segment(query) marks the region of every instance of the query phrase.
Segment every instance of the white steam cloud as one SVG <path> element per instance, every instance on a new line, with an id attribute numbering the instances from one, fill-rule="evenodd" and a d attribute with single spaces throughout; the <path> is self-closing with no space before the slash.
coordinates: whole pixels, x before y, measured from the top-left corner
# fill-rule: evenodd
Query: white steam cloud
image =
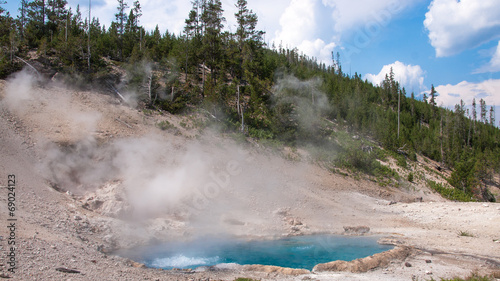
<path id="1" fill-rule="evenodd" d="M 200 140 L 184 140 L 181 144 L 172 142 L 174 137 L 163 135 L 159 132 L 142 134 L 138 132 L 136 137 L 128 137 L 106 142 L 95 137 L 100 125 L 110 118 L 107 113 L 88 105 L 75 105 L 82 102 L 81 94 L 48 81 L 41 87 L 36 85 L 37 81 L 29 73 L 20 72 L 7 82 L 4 101 L 12 111 L 23 119 L 34 122 L 31 118 L 50 121 L 58 128 L 67 129 L 68 138 L 47 138 L 46 131 L 39 134 L 38 142 L 42 158 L 40 170 L 56 189 L 80 195 L 101 190 L 110 183 L 118 184 L 123 193 L 114 195 L 126 201 L 126 212 L 116 217 L 128 216 L 132 218 L 152 219 L 171 214 L 179 215 L 192 226 L 201 232 L 224 231 L 225 227 L 257 222 L 274 218 L 272 212 L 261 212 L 289 206 L 296 200 L 295 188 L 303 172 L 303 167 L 287 168 L 294 171 L 293 185 L 287 176 L 281 174 L 280 167 L 285 164 L 282 159 L 271 159 L 253 153 L 229 140 L 221 140 L 209 133 Z M 301 81 L 293 77 L 285 77 L 278 82 L 276 88 L 277 102 L 294 102 L 299 117 L 298 121 L 302 127 L 315 122 L 322 112 L 328 109 L 327 97 L 318 90 L 320 80 Z M 89 93 L 83 100 L 92 99 Z M 74 97 L 80 97 L 80 101 L 75 101 Z M 81 109 L 88 107 L 88 111 Z"/>
<path id="2" fill-rule="evenodd" d="M 276 81 L 274 88 L 274 94 L 275 108 L 291 106 L 290 116 L 282 116 L 287 120 L 282 120 L 285 122 L 295 122 L 301 130 L 310 131 L 314 131 L 320 124 L 322 116 L 327 113 L 331 108 L 326 94 L 319 90 L 322 82 L 319 78 L 314 78 L 303 82 L 294 76 L 286 75 Z"/>

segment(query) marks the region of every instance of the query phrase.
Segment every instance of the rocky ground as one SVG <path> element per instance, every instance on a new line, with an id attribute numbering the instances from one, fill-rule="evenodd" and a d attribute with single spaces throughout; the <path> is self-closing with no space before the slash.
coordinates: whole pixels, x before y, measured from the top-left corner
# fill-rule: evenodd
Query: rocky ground
<path id="1" fill-rule="evenodd" d="M 500 270 L 500 204 L 448 202 L 427 189 L 422 181 L 399 188 L 381 186 L 375 182 L 332 173 L 302 158 L 287 157 L 287 150 L 281 152 L 219 134 L 199 124 L 205 115 L 176 116 L 132 108 L 112 94 L 71 90 L 54 82 L 40 84 L 28 75 L 20 75 L 8 81 L 0 81 L 0 186 L 8 186 L 9 175 L 16 175 L 14 217 L 9 216 L 7 188 L 2 188 L 0 204 L 1 240 L 0 277 L 22 280 L 233 280 L 239 276 L 265 280 L 424 280 L 467 275 L 472 273 L 491 274 Z M 354 227 L 365 226 L 370 229 L 368 234 L 382 235 L 386 242 L 408 247 L 408 254 L 391 258 L 366 272 L 296 272 L 266 267 L 241 267 L 200 272 L 170 271 L 148 268 L 128 259 L 111 254 L 113 250 L 162 240 L 183 239 L 201 234 L 228 234 L 251 238 L 306 234 L 321 232 L 343 234 L 346 226 Z M 9 272 L 10 241 L 15 240 L 15 273 Z M 10 218 L 15 218 L 15 232 L 8 228 Z"/>

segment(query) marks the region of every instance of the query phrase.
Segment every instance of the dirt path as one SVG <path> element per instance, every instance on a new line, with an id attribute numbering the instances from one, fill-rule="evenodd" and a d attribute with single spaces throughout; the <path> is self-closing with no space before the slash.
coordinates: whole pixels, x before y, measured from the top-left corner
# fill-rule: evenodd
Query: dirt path
<path id="1" fill-rule="evenodd" d="M 50 84 L 40 87 L 32 81 L 29 87 L 21 87 L 29 77 L 8 83 L 0 80 L 0 186 L 7 186 L 7 176 L 13 173 L 16 177 L 17 226 L 16 231 L 16 274 L 9 273 L 7 261 L 9 231 L 1 227 L 1 272 L 20 280 L 200 280 L 207 278 L 229 280 L 244 276 L 265 280 L 411 280 L 413 276 L 421 280 L 467 275 L 473 271 L 485 273 L 500 269 L 500 204 L 446 202 L 420 185 L 408 191 L 382 187 L 373 182 L 354 179 L 331 173 L 313 164 L 288 160 L 259 146 L 248 144 L 241 145 L 208 131 L 202 133 L 196 125 L 198 116 L 187 117 L 152 114 L 121 105 L 114 96 L 70 90 Z M 183 273 L 141 268 L 129 260 L 105 253 L 114 247 L 125 247 L 150 241 L 191 236 L 197 233 L 224 233 L 242 236 L 263 237 L 320 232 L 343 233 L 343 226 L 369 226 L 372 233 L 385 235 L 395 242 L 414 247 L 414 254 L 407 259 L 367 273 L 320 273 L 294 277 L 269 273 L 230 271 Z M 1 189 L 0 222 L 7 223 L 7 190 Z M 21 100 L 9 96 L 18 91 L 25 91 L 30 94 Z M 80 273 L 61 273 L 57 268 L 77 269 Z M 391 201 L 410 202 L 421 196 L 424 202 L 390 204 Z M 160 130 L 156 124 L 168 120 L 167 130 Z M 60 185 L 52 185 L 55 173 Z"/>

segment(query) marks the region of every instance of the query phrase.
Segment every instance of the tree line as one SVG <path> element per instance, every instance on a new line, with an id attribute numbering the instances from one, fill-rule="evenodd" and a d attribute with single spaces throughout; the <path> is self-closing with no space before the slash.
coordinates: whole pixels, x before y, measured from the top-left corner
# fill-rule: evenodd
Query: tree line
<path id="1" fill-rule="evenodd" d="M 116 85 L 122 82 L 111 69 L 114 65 L 127 70 L 129 79 L 123 85 L 143 94 L 145 105 L 178 113 L 193 108 L 202 108 L 222 123 L 228 131 L 242 132 L 255 138 L 280 142 L 295 146 L 313 143 L 337 151 L 347 150 L 335 141 L 338 136 L 331 124 L 355 134 L 362 134 L 386 149 L 416 161 L 416 154 L 424 155 L 454 170 L 449 182 L 455 187 L 471 194 L 480 191 L 486 182 L 492 182 L 494 173 L 500 173 L 500 131 L 495 127 L 494 108 L 488 108 L 484 100 L 473 101 L 469 108 L 463 101 L 452 110 L 436 106 L 437 91 L 432 87 L 428 97 L 418 100 L 395 80 L 392 69 L 380 86 L 373 85 L 358 74 L 348 75 L 342 71 L 340 57 L 332 55 L 332 65 L 327 65 L 298 51 L 280 46 L 267 46 L 263 40 L 264 32 L 257 29 L 258 16 L 249 8 L 246 0 L 237 0 L 235 18 L 238 25 L 234 33 L 226 31 L 221 0 L 192 0 L 192 8 L 187 16 L 182 34 L 161 33 L 158 26 L 153 30 L 147 30 L 141 25 L 142 9 L 138 0 L 129 5 L 125 0 L 117 0 L 116 15 L 109 27 L 102 25 L 97 18 L 91 16 L 91 7 L 84 8 L 90 13 L 83 15 L 79 6 L 74 11 L 67 7 L 67 0 L 20 0 L 19 15 L 14 19 L 0 6 L 0 76 L 4 77 L 22 68 L 23 63 L 15 58 L 30 58 L 35 51 L 37 60 L 59 72 L 83 76 L 88 81 L 111 81 Z M 293 77 L 302 83 L 294 88 L 288 77 Z"/>

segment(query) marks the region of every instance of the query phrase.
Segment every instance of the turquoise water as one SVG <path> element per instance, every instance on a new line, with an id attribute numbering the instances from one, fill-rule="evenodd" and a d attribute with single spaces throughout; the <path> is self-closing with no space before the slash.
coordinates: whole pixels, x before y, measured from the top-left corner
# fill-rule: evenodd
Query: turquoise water
<path id="1" fill-rule="evenodd" d="M 247 241 L 235 239 L 207 237 L 188 242 L 178 242 L 137 248 L 124 255 L 141 262 L 150 267 L 167 269 L 178 268 L 196 268 L 202 266 L 210 266 L 224 263 L 273 265 L 283 267 L 311 269 L 317 264 L 338 260 L 348 261 L 369 256 L 378 253 L 392 249 L 394 246 L 378 245 L 376 237 L 351 237 L 327 235 L 303 236 L 291 237 L 275 240 L 261 240 Z"/>

